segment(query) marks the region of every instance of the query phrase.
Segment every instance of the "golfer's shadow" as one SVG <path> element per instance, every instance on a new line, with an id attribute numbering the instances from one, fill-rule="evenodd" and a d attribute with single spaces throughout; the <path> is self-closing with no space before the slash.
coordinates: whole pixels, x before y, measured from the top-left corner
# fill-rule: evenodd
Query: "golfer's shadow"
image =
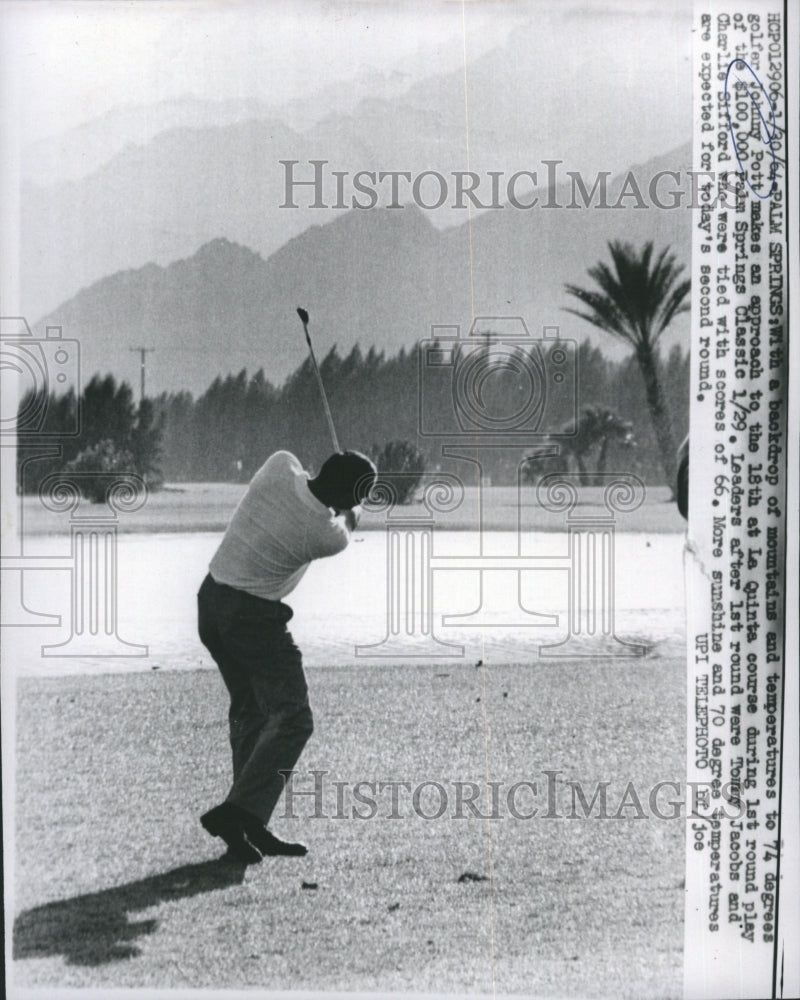
<path id="1" fill-rule="evenodd" d="M 156 919 L 133 920 L 129 915 L 167 901 L 177 900 L 243 883 L 246 865 L 226 859 L 215 859 L 200 863 L 184 865 L 166 872 L 116 887 L 42 905 L 23 912 L 15 919 L 13 933 L 13 959 L 39 958 L 62 955 L 68 964 L 94 966 L 137 956 L 140 952 L 135 943 L 137 938 L 153 933 L 159 923 Z"/>

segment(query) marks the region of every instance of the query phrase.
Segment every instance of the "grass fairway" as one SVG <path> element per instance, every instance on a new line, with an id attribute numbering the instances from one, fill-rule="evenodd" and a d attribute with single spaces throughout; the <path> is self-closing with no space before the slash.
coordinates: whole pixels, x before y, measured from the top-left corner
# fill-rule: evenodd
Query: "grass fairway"
<path id="1" fill-rule="evenodd" d="M 277 818 L 275 832 L 308 842 L 308 858 L 269 860 L 249 869 L 214 861 L 222 851 L 199 827 L 198 814 L 225 795 L 229 775 L 224 690 L 215 671 L 20 679 L 18 686 L 16 861 L 13 983 L 19 986 L 311 989 L 511 993 L 549 997 L 678 997 L 682 989 L 683 821 L 653 818 L 646 799 L 652 785 L 684 775 L 685 668 L 681 657 L 671 657 L 477 668 L 473 664 L 316 668 L 307 671 L 317 730 L 299 763 L 298 789 L 310 789 L 312 767 L 341 782 L 344 819 L 336 819 L 336 788 L 326 783 L 321 805 L 329 818 L 312 818 L 313 798 L 297 799 L 297 819 Z M 634 783 L 647 817 L 577 819 L 546 818 L 545 769 L 560 772 L 557 813 L 569 812 L 567 780 L 580 781 L 590 798 L 596 782 L 608 781 L 608 811 L 613 817 L 629 781 Z M 399 791 L 397 819 L 391 819 L 390 791 L 375 795 L 379 814 L 371 820 L 352 818 L 354 783 L 440 781 L 449 799 L 443 818 L 424 820 L 414 813 L 410 792 Z M 501 781 L 499 819 L 456 818 L 454 781 Z M 522 790 L 517 801 L 521 812 L 537 804 L 540 816 L 524 820 L 509 816 L 506 790 L 521 779 L 538 782 L 537 802 Z M 435 793 L 418 804 L 429 814 L 438 804 Z M 662 810 L 679 795 L 669 789 L 660 798 Z M 465 872 L 486 878 L 459 882 Z"/>

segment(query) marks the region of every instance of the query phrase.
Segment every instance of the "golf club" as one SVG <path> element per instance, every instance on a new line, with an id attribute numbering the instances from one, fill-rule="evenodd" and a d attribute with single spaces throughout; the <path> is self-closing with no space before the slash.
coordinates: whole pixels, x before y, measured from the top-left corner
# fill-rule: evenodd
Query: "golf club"
<path id="1" fill-rule="evenodd" d="M 309 313 L 304 309 L 298 306 L 297 313 L 302 323 L 312 362 L 318 383 L 325 413 L 335 453 L 341 452 L 334 425 L 332 416 L 325 391 L 320 371 L 317 363 L 308 329 Z"/>

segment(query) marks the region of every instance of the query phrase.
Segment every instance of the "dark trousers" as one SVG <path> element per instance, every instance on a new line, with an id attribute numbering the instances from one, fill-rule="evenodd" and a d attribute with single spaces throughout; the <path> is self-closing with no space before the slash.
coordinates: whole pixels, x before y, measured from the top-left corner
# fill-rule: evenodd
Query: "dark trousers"
<path id="1" fill-rule="evenodd" d="M 313 730 L 313 722 L 300 652 L 285 625 L 292 616 L 292 609 L 281 602 L 264 600 L 216 582 L 208 574 L 198 592 L 198 625 L 200 638 L 216 662 L 230 696 L 229 725 L 233 764 L 233 783 L 226 800 L 256 815 L 266 826 L 284 787 L 283 771 L 292 770 Z"/>

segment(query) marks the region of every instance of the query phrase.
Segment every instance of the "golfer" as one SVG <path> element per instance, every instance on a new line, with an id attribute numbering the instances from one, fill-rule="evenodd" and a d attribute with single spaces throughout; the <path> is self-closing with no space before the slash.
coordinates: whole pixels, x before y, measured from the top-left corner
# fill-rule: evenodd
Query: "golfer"
<path id="1" fill-rule="evenodd" d="M 296 587 L 312 560 L 337 554 L 347 547 L 360 515 L 360 504 L 376 481 L 376 467 L 366 456 L 356 452 L 336 453 L 326 460 L 313 480 L 293 454 L 281 450 L 270 457 L 253 478 L 231 520 L 198 594 L 199 636 L 217 664 L 230 696 L 229 725 L 234 779 L 226 800 L 200 817 L 206 831 L 227 843 L 229 855 L 243 863 L 255 863 L 267 855 L 305 855 L 305 845 L 283 842 L 266 828 L 284 786 L 283 772 L 292 770 L 314 728 L 301 654 L 286 626 L 294 611 L 282 600 Z"/>

